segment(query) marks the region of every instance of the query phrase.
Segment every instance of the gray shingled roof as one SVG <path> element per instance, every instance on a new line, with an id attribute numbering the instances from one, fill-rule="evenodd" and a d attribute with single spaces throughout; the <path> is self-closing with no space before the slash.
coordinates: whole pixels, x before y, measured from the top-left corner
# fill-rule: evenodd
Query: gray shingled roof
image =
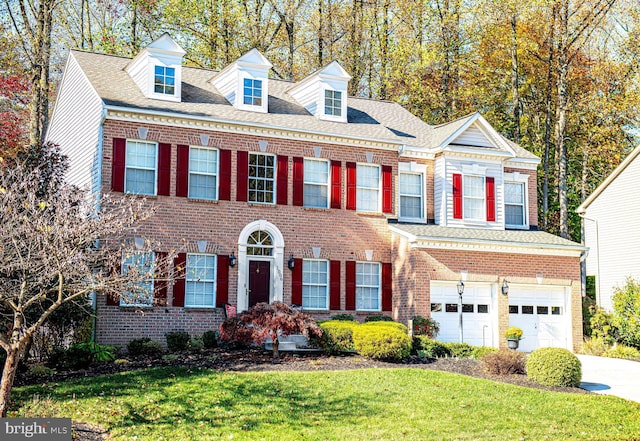
<path id="1" fill-rule="evenodd" d="M 464 124 L 470 116 L 439 126 L 428 125 L 398 104 L 393 102 L 352 97 L 348 97 L 347 124 L 323 120 L 313 116 L 286 92 L 296 83 L 280 80 L 269 79 L 269 110 L 267 114 L 235 109 L 209 81 L 218 73 L 209 69 L 182 67 L 182 102 L 163 101 L 147 98 L 124 69 L 131 62 L 129 58 L 72 50 L 71 53 L 106 106 L 113 106 L 170 113 L 232 122 L 340 136 L 348 138 L 373 140 L 429 149 L 434 149 L 444 139 Z M 536 157 L 519 146 L 516 151 L 520 157 Z"/>
<path id="2" fill-rule="evenodd" d="M 579 250 L 587 249 L 580 244 L 542 231 L 518 230 L 498 230 L 474 228 L 465 228 L 445 227 L 437 225 L 405 224 L 391 224 L 391 227 L 415 237 L 417 241 L 435 241 L 476 243 L 513 245 L 543 248 L 561 248 Z"/>

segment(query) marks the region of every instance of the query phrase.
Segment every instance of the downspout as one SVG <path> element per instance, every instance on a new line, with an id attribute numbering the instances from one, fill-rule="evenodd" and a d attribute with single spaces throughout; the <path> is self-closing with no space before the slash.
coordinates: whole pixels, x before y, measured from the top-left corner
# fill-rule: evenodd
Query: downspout
<path id="1" fill-rule="evenodd" d="M 95 198 L 96 210 L 100 211 L 101 194 L 102 186 L 103 148 L 104 124 L 107 114 L 107 109 L 103 104 L 102 112 L 102 116 L 100 120 L 97 144 L 96 147 L 97 168 L 96 173 L 96 182 L 94 183 L 93 194 Z M 91 294 L 91 302 L 93 314 L 92 325 L 91 342 L 95 342 L 97 323 L 97 295 L 94 290 Z M 99 247 L 99 241 L 97 241 L 96 246 Z"/>

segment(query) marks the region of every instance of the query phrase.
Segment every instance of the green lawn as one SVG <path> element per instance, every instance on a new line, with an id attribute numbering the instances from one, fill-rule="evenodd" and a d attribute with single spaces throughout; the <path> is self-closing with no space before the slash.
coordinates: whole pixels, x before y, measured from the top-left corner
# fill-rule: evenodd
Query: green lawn
<path id="1" fill-rule="evenodd" d="M 169 440 L 174 441 L 228 439 L 243 440 L 555 440 L 561 439 L 630 440 L 640 437 L 640 404 L 605 396 L 546 392 L 441 372 L 416 369 L 371 369 L 332 372 L 222 373 L 205 370 L 188 371 L 180 368 L 159 368 L 155 369 L 16 389 L 14 410 L 9 416 L 61 416 L 100 424 L 109 430 L 115 440 Z"/>

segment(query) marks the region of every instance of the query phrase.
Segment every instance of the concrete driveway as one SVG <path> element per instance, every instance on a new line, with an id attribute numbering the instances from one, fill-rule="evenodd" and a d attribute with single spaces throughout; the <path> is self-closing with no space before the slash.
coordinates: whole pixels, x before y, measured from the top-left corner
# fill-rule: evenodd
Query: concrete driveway
<path id="1" fill-rule="evenodd" d="M 640 403 L 640 362 L 620 359 L 609 358 L 586 355 L 577 355 L 582 364 L 582 381 L 580 387 L 587 390 L 600 394 L 613 395 Z"/>

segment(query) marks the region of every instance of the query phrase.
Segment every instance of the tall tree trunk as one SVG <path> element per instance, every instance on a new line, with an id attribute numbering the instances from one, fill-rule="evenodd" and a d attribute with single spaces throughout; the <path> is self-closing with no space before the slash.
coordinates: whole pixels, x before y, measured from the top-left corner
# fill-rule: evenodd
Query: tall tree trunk
<path id="1" fill-rule="evenodd" d="M 9 406 L 12 389 L 20 358 L 19 350 L 12 348 L 6 352 L 6 359 L 4 365 L 0 387 L 0 417 L 6 418 Z"/>
<path id="2" fill-rule="evenodd" d="M 549 231 L 550 227 L 549 222 L 549 193 L 550 171 L 551 131 L 553 116 L 553 86 L 555 53 L 554 45 L 555 37 L 555 25 L 557 14 L 557 2 L 554 2 L 552 9 L 548 41 L 549 55 L 547 62 L 547 75 L 545 95 L 545 116 L 544 139 L 543 174 L 542 227 L 544 231 Z"/>
<path id="3" fill-rule="evenodd" d="M 317 56 L 318 66 L 321 67 L 324 65 L 324 40 L 325 36 L 324 31 L 324 21 L 323 0 L 318 0 L 318 17 L 319 21 L 318 26 L 318 49 Z"/>
<path id="4" fill-rule="evenodd" d="M 512 69 L 512 94 L 513 116 L 513 122 L 514 126 L 513 137 L 516 143 L 520 143 L 520 111 L 519 88 L 519 77 L 518 56 L 517 51 L 518 47 L 517 30 L 517 10 L 514 3 L 514 9 L 510 19 L 512 34 L 511 59 Z"/>
<path id="5" fill-rule="evenodd" d="M 564 0 L 560 8 L 559 21 L 558 60 L 557 91 L 556 122 L 554 135 L 556 148 L 556 156 L 558 159 L 558 188 L 559 210 L 559 232 L 561 237 L 565 238 L 569 238 L 568 224 L 567 163 L 567 149 L 565 137 L 566 133 L 566 117 L 568 102 L 568 81 L 569 59 L 567 51 L 569 7 L 568 0 Z"/>

